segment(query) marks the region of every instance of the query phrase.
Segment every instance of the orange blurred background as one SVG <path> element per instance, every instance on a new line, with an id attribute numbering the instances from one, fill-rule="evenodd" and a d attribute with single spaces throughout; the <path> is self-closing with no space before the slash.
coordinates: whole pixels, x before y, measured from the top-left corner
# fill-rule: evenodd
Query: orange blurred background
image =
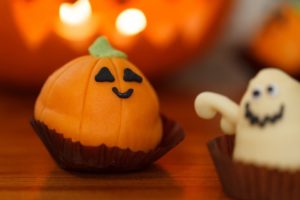
<path id="1" fill-rule="evenodd" d="M 117 0 L 113 1 L 99 0 L 1 0 L 0 5 L 0 45 L 0 82 L 3 88 L 11 88 L 26 91 L 39 89 L 50 73 L 67 62 L 79 56 L 87 54 L 87 48 L 98 35 L 106 35 L 113 45 L 129 55 L 129 59 L 139 67 L 158 87 L 169 86 L 187 88 L 197 88 L 197 85 L 207 85 L 208 89 L 233 88 L 246 82 L 257 68 L 266 67 L 278 67 L 296 76 L 300 73 L 300 40 L 298 36 L 300 32 L 300 24 L 299 10 L 294 1 L 270 0 L 256 0 L 252 1 L 240 0 L 163 0 L 145 1 Z"/>
<path id="2" fill-rule="evenodd" d="M 5 19 L 1 24 L 0 43 L 7 47 L 0 50 L 0 69 L 1 73 L 0 79 L 5 83 L 30 87 L 40 86 L 50 73 L 70 60 L 87 53 L 88 48 L 92 41 L 100 35 L 105 35 L 115 47 L 127 53 L 131 61 L 140 67 L 148 77 L 155 79 L 165 76 L 182 66 L 190 59 L 203 53 L 219 31 L 220 24 L 224 23 L 232 4 L 232 0 L 190 0 L 186 1 L 180 0 L 171 1 L 167 0 L 140 1 L 120 0 L 113 1 L 101 0 L 74 0 L 70 1 L 60 0 L 2 0 L 0 8 L 0 19 Z"/>

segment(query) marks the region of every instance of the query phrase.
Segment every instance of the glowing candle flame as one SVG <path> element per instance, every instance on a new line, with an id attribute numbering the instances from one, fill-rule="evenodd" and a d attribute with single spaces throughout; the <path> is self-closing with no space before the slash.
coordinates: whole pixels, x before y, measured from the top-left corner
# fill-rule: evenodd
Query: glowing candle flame
<path id="1" fill-rule="evenodd" d="M 147 22 L 146 18 L 144 14 L 141 10 L 130 8 L 132 9 L 127 9 L 120 13 L 116 21 L 116 27 L 119 32 L 125 35 L 135 35 L 139 33 L 145 29 L 147 24 Z"/>
<path id="2" fill-rule="evenodd" d="M 59 15 L 62 22 L 69 25 L 75 25 L 73 26 L 79 25 L 85 22 L 90 18 L 92 13 L 91 6 L 89 0 L 79 0 L 72 4 L 68 3 L 62 3 L 59 10 Z"/>

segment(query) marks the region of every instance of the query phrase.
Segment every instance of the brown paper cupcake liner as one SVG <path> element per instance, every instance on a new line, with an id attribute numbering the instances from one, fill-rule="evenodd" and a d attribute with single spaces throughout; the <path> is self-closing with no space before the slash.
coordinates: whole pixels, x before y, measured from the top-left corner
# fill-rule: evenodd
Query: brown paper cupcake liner
<path id="1" fill-rule="evenodd" d="M 233 161 L 232 157 L 234 145 L 234 136 L 222 136 L 213 140 L 208 143 L 208 148 L 215 165 L 218 174 L 224 191 L 227 195 L 238 199 L 257 200 L 300 200 L 300 170 L 296 172 L 281 171 L 276 169 L 272 169 L 239 162 Z"/>
<path id="2" fill-rule="evenodd" d="M 46 147 L 50 154 L 60 167 L 67 170 L 89 172 L 124 172 L 140 170 L 148 166 L 157 160 L 173 148 L 183 140 L 185 135 L 183 129 L 175 122 L 170 120 L 163 116 L 162 115 L 163 129 L 163 138 L 159 145 L 154 149 L 146 153 L 147 152 L 140 151 L 134 152 L 129 149 L 123 149 L 116 147 L 108 147 L 104 144 L 96 147 L 86 146 L 83 145 L 79 142 L 72 142 L 70 138 L 65 138 L 62 134 L 58 133 L 54 130 L 49 129 L 45 124 L 36 120 L 31 120 L 31 124 L 33 128 Z"/>

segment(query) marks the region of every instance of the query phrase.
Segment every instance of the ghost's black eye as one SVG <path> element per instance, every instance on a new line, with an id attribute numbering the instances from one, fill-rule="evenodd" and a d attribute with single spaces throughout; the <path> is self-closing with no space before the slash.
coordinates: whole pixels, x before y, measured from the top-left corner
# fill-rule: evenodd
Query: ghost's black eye
<path id="1" fill-rule="evenodd" d="M 124 78 L 123 76 L 124 81 L 131 82 L 136 82 L 141 83 L 143 79 L 142 78 L 142 77 L 132 71 L 131 69 L 127 68 L 124 71 Z"/>
<path id="2" fill-rule="evenodd" d="M 255 89 L 252 91 L 252 95 L 254 99 L 256 99 L 260 97 L 261 96 L 261 92 L 260 89 Z"/>
<path id="3" fill-rule="evenodd" d="M 278 88 L 275 86 L 277 85 L 271 84 L 267 87 L 267 90 L 268 94 L 272 96 L 276 96 L 278 93 Z"/>
<path id="4" fill-rule="evenodd" d="M 95 77 L 95 81 L 98 82 L 113 82 L 115 80 L 112 74 L 108 68 L 106 67 L 102 67 L 101 69 Z"/>

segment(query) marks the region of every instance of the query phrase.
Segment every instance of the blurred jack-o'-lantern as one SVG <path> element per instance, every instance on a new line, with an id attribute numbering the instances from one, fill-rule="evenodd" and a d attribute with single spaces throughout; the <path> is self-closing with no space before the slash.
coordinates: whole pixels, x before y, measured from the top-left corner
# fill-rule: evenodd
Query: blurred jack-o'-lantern
<path id="1" fill-rule="evenodd" d="M 285 4 L 280 7 L 277 11 L 267 22 L 259 33 L 252 42 L 250 49 L 250 56 L 259 63 L 260 66 L 267 67 L 276 67 L 280 68 L 293 75 L 300 75 L 300 10 L 290 5 Z"/>
<path id="2" fill-rule="evenodd" d="M 84 54 L 89 44 L 99 35 L 106 35 L 113 45 L 127 53 L 131 60 L 139 66 L 145 74 L 151 78 L 161 76 L 168 73 L 196 54 L 200 53 L 206 48 L 208 43 L 216 33 L 216 29 L 226 14 L 233 0 L 154 0 L 148 1 L 116 0 L 110 1 L 102 0 L 0 0 L 0 42 L 3 46 L 0 50 L 0 81 L 7 83 L 26 86 L 39 86 L 51 72 L 71 58 Z"/>

